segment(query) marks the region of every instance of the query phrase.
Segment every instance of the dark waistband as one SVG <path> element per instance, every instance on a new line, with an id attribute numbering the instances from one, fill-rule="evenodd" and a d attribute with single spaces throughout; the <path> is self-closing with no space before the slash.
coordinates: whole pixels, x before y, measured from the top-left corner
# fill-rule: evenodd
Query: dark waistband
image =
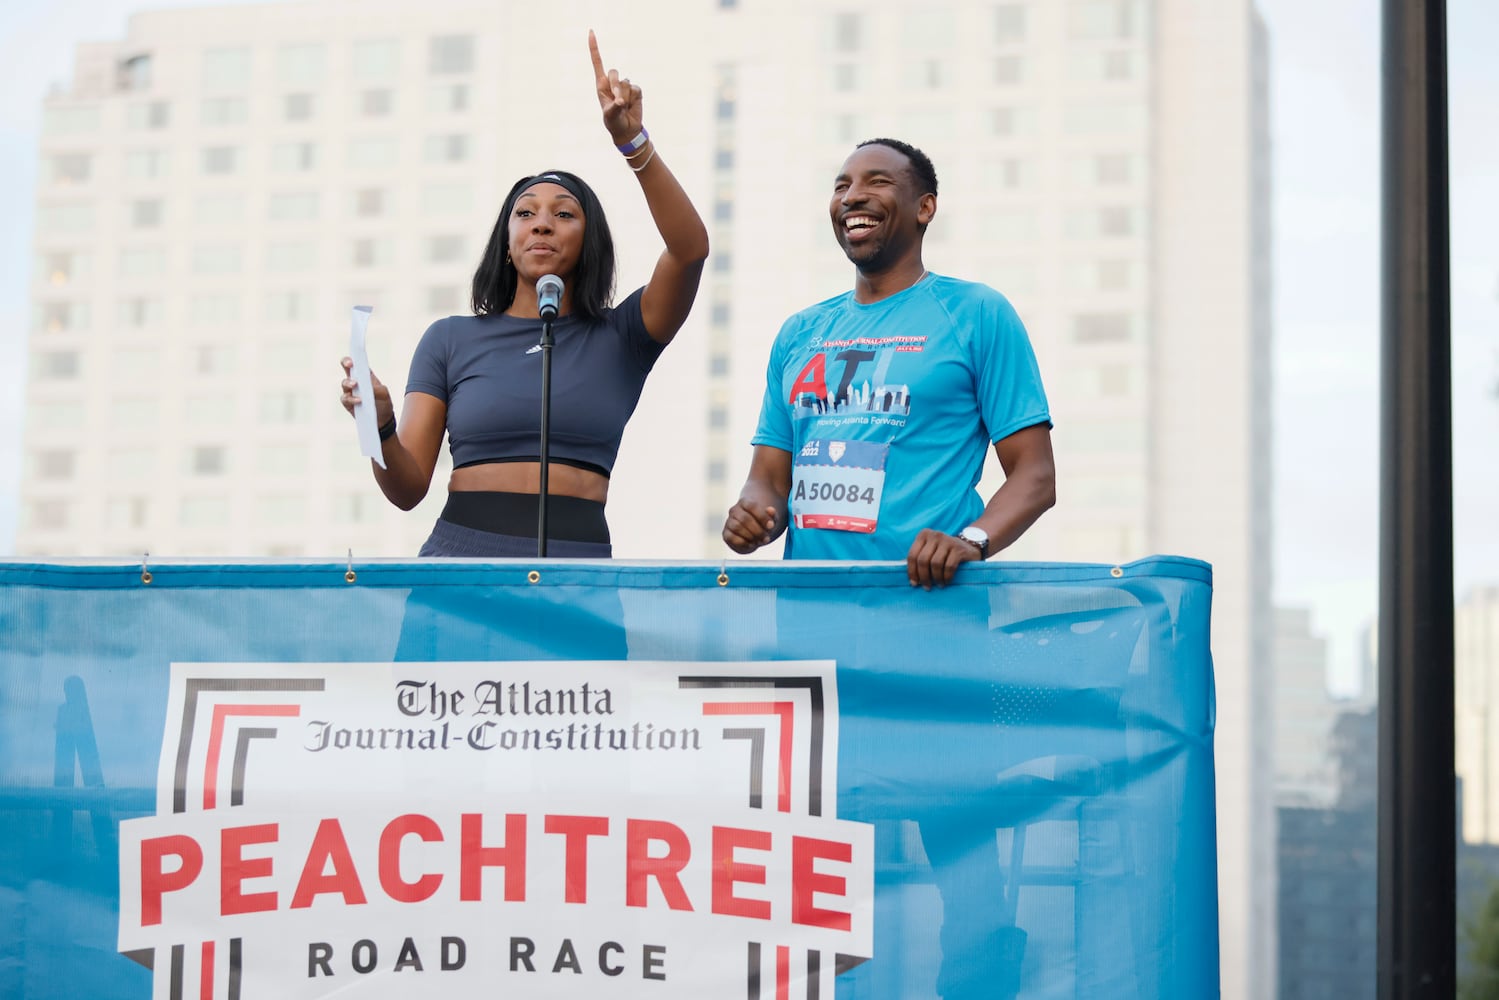
<path id="1" fill-rule="evenodd" d="M 540 456 L 514 456 L 499 458 L 482 458 L 454 465 L 454 470 L 487 464 L 528 463 L 540 463 Z M 552 456 L 549 460 L 549 464 L 562 465 L 596 473 L 602 476 L 606 479 L 610 478 L 610 470 L 597 464 L 581 460 Z"/>
<path id="2" fill-rule="evenodd" d="M 452 491 L 441 515 L 443 520 L 472 529 L 514 536 L 536 538 L 538 525 L 539 496 L 534 494 L 487 491 Z M 611 539 L 602 503 L 578 497 L 551 495 L 548 500 L 547 538 L 584 542 L 609 543 Z"/>

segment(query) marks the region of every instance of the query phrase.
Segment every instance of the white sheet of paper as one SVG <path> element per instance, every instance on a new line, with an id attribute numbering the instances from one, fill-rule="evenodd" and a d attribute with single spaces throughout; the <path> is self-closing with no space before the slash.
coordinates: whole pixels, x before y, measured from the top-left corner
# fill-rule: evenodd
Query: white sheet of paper
<path id="1" fill-rule="evenodd" d="M 372 306 L 354 306 L 351 315 L 351 329 L 349 355 L 353 363 L 351 376 L 356 382 L 356 394 L 361 401 L 354 406 L 354 412 L 361 454 L 372 459 L 383 469 L 385 465 L 376 417 L 373 387 L 367 350 L 366 336 L 368 323 L 372 313 Z"/>

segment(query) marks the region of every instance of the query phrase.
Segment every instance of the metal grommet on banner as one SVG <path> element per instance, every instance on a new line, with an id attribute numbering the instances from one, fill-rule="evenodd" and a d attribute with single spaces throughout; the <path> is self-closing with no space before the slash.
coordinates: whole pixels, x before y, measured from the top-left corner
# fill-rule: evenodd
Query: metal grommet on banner
<path id="1" fill-rule="evenodd" d="M 538 583 L 541 579 L 539 571 L 533 570 L 527 574 L 527 579 L 529 583 L 534 584 Z"/>
<path id="2" fill-rule="evenodd" d="M 1114 566 L 1110 571 L 1112 577 L 1119 578 L 1123 576 L 1123 569 L 1118 566 Z"/>
<path id="3" fill-rule="evenodd" d="M 720 587 L 728 586 L 729 578 L 726 571 L 726 561 L 721 561 L 719 573 L 717 577 L 717 582 Z"/>
<path id="4" fill-rule="evenodd" d="M 346 572 L 344 576 L 346 583 L 352 584 L 357 580 L 357 576 L 352 566 L 352 549 L 348 548 L 347 565 Z"/>
<path id="5" fill-rule="evenodd" d="M 148 565 L 149 552 L 143 552 L 140 580 L 143 585 L 151 585 L 153 578 Z"/>

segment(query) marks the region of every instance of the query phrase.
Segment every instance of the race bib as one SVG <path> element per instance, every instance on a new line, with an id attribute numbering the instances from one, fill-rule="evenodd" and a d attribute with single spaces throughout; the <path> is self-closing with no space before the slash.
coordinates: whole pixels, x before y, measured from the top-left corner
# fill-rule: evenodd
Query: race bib
<path id="1" fill-rule="evenodd" d="M 807 441 L 794 460 L 790 506 L 795 526 L 800 529 L 816 529 L 871 533 L 876 530 L 885 475 L 885 465 L 890 445 L 867 442 L 818 439 Z"/>

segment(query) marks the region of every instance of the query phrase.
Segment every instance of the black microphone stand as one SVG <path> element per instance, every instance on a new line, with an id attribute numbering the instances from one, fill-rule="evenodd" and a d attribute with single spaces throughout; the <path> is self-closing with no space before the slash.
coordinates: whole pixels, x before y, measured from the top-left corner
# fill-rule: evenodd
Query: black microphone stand
<path id="1" fill-rule="evenodd" d="M 542 314 L 542 332 L 540 341 L 542 393 L 540 423 L 539 459 L 540 463 L 539 482 L 537 541 L 539 558 L 545 558 L 547 554 L 548 489 L 549 471 L 549 421 L 551 397 L 551 366 L 553 341 L 552 326 L 552 317 Z"/>

